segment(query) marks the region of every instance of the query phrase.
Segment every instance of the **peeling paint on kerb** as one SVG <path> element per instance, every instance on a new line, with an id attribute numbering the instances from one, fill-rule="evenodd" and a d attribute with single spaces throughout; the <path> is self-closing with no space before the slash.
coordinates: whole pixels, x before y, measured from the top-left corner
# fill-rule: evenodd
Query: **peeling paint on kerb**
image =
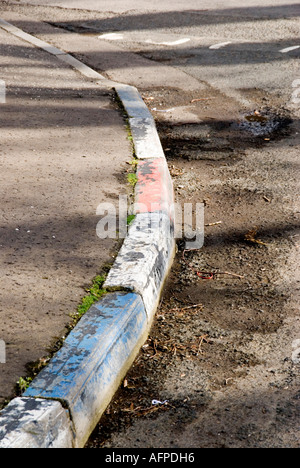
<path id="1" fill-rule="evenodd" d="M 73 433 L 71 427 L 68 411 L 63 408 L 60 402 L 31 398 L 18 397 L 12 400 L 6 408 L 0 412 L 0 448 L 73 448 Z"/>
<path id="2" fill-rule="evenodd" d="M 114 267 L 113 266 L 106 283 L 120 292 L 112 292 L 104 297 L 87 312 L 67 338 L 62 347 L 49 363 L 34 380 L 22 397 L 14 399 L 2 413 L 0 418 L 7 416 L 14 426 L 12 433 L 7 426 L 0 425 L 0 447 L 2 440 L 5 446 L 38 448 L 65 447 L 83 447 L 86 441 L 99 420 L 147 337 L 163 284 L 171 264 L 175 251 L 174 228 L 174 219 L 169 217 L 168 212 L 163 211 L 137 214 Z M 134 142 L 137 159 L 161 159 L 165 157 L 153 118 L 137 89 L 131 86 L 106 81 L 114 86 L 128 115 Z M 0 27 L 28 42 L 47 51 L 88 77 L 99 81 L 102 76 L 73 57 L 26 33 L 0 18 Z M 172 185 L 169 185 L 166 162 L 160 174 L 145 174 L 145 183 L 156 183 L 159 175 L 163 187 L 164 183 L 171 193 L 166 193 L 158 199 L 160 209 L 171 200 Z M 6 94 L 5 83 L 0 80 L 0 102 L 5 104 Z M 124 265 L 122 257 L 127 259 Z"/>
<path id="3" fill-rule="evenodd" d="M 173 184 L 165 158 L 159 158 L 155 159 L 140 161 L 137 168 L 137 175 L 138 181 L 135 188 L 135 214 L 141 213 L 162 212 L 167 213 L 173 222 L 175 217 L 174 212 L 174 197 Z"/>
<path id="4" fill-rule="evenodd" d="M 135 149 L 135 154 L 138 159 L 144 159 L 163 158 L 165 157 L 161 143 L 153 117 L 136 88 L 128 85 L 120 84 L 114 87 L 128 115 L 129 119 L 130 127 Z"/>
<path id="5" fill-rule="evenodd" d="M 172 261 L 175 251 L 174 226 L 170 218 L 166 213 L 159 212 L 138 214 L 130 227 L 128 236 L 125 240 L 116 260 L 108 275 L 104 287 L 109 290 L 117 287 L 129 289 L 141 295 L 149 321 L 151 321 L 157 305 L 162 287 Z"/>
<path id="6" fill-rule="evenodd" d="M 153 117 L 149 118 L 129 118 L 131 132 L 133 139 L 136 157 L 139 159 L 144 159 L 163 158 L 164 154 L 160 139 L 157 132 L 155 123 Z"/>
<path id="7" fill-rule="evenodd" d="M 139 350 L 145 339 L 148 323 L 143 302 L 140 296 L 134 293 L 116 292 L 105 296 L 86 313 L 66 340 L 63 346 L 46 367 L 36 378 L 24 394 L 25 397 L 52 399 L 65 402 L 70 412 L 76 433 L 77 445 L 82 446 L 98 422 Z"/>

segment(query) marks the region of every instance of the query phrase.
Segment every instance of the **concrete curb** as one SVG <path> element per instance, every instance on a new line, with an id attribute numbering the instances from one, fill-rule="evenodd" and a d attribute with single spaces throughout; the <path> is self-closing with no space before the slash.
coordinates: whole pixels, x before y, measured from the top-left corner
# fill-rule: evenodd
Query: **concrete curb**
<path id="1" fill-rule="evenodd" d="M 173 186 L 164 154 L 153 118 L 136 88 L 127 85 L 111 82 L 70 55 L 26 33 L 0 18 L 0 27 L 37 47 L 41 48 L 74 68 L 87 78 L 115 89 L 128 115 L 136 153 L 139 162 L 137 172 L 135 218 L 117 258 L 108 276 L 104 286 L 110 292 L 86 313 L 65 341 L 62 347 L 46 367 L 35 379 L 22 397 L 13 399 L 0 414 L 0 448 L 76 448 L 83 447 L 137 355 L 149 332 L 167 274 L 172 264 L 175 251 L 174 231 Z"/>

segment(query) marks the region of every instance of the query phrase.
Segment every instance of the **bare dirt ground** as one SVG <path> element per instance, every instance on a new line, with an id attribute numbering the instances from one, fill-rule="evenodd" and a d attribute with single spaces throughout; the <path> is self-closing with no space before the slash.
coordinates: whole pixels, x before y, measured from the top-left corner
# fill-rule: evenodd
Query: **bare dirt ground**
<path id="1" fill-rule="evenodd" d="M 254 109 L 240 109 L 234 102 L 215 92 L 188 96 L 171 89 L 144 92 L 145 100 L 153 110 L 174 181 L 177 201 L 182 204 L 186 202 L 205 202 L 205 244 L 201 250 L 184 252 L 184 242 L 179 239 L 177 256 L 150 336 L 118 394 L 90 440 L 88 447 L 214 448 L 299 448 L 300 389 L 299 372 L 299 163 L 296 149 L 299 144 L 299 122 L 279 103 L 270 105 L 268 97 L 254 90 L 249 92 L 258 104 Z M 185 119 L 174 114 L 181 105 L 186 110 Z M 163 404 L 153 405 L 152 399 L 160 400 Z"/>

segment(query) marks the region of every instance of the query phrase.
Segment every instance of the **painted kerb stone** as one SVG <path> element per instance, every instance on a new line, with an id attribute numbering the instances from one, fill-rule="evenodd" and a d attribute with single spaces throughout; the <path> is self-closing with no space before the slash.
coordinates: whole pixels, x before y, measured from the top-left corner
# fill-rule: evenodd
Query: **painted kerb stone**
<path id="1" fill-rule="evenodd" d="M 173 196 L 173 187 L 154 120 L 136 88 L 104 80 L 115 88 L 129 117 L 137 159 L 150 161 L 142 164 L 138 171 L 137 197 L 142 200 L 152 193 L 148 201 L 156 202 L 158 211 L 138 212 L 116 261 L 108 276 L 105 286 L 116 290 L 125 289 L 131 291 L 110 293 L 88 311 L 66 340 L 62 348 L 32 383 L 22 398 L 16 398 L 1 412 L 0 421 L 1 428 L 0 441 L 6 447 L 22 446 L 44 448 L 56 447 L 83 446 L 111 399 L 147 337 L 165 279 L 172 262 L 175 250 L 174 231 L 174 219 L 170 212 L 168 205 Z M 0 19 L 0 27 L 24 40 L 56 56 L 77 70 L 86 77 L 100 80 L 102 76 L 73 57 L 28 34 Z M 152 178 L 153 190 L 146 190 Z M 161 159 L 156 165 L 153 159 Z"/>
<path id="2" fill-rule="evenodd" d="M 152 213 L 143 213 L 136 216 L 130 227 L 128 236 L 125 240 L 114 264 L 109 273 L 106 281 L 104 287 L 108 289 L 124 288 L 135 292 L 143 298 L 145 308 L 149 321 L 151 321 L 156 310 L 163 285 L 174 256 L 175 250 L 175 242 L 173 234 L 174 226 L 169 216 L 162 212 L 156 212 Z"/>
<path id="3" fill-rule="evenodd" d="M 68 411 L 63 408 L 60 402 L 56 401 L 50 401 L 39 399 L 21 397 L 23 398 L 16 398 L 1 412 L 0 429 L 0 448 L 73 448 L 73 433 L 70 422 Z"/>
<path id="4" fill-rule="evenodd" d="M 133 293 L 117 292 L 106 296 L 86 313 L 66 340 L 63 346 L 47 366 L 36 378 L 25 393 L 23 397 L 41 398 L 59 400 L 69 409 L 76 434 L 76 445 L 82 447 L 99 420 L 110 401 L 144 341 L 148 326 L 143 303 L 139 295 Z"/>

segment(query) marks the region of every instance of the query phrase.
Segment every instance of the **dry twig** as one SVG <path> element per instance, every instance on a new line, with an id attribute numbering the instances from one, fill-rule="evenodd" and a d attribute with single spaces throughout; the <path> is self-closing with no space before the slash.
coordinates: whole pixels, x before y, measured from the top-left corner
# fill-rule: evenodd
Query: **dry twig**
<path id="1" fill-rule="evenodd" d="M 206 227 L 217 225 L 222 224 L 222 221 L 217 221 L 219 222 L 216 222 L 205 224 Z"/>
<path id="2" fill-rule="evenodd" d="M 189 268 L 193 271 L 194 271 L 197 276 L 202 279 L 206 280 L 215 279 L 216 274 L 217 275 L 228 275 L 236 277 L 242 279 L 244 278 L 244 276 L 232 272 L 226 271 L 199 271 L 189 264 L 185 258 L 185 254 L 186 250 L 184 250 L 182 257 L 182 258 Z"/>
<path id="3" fill-rule="evenodd" d="M 258 239 L 256 239 L 257 232 L 258 228 L 256 226 L 255 228 L 249 231 L 248 232 L 245 236 L 245 240 L 249 242 L 250 242 L 262 245 L 267 246 L 267 244 L 263 242 Z"/>
<path id="4" fill-rule="evenodd" d="M 198 347 L 198 351 L 196 355 L 198 356 L 201 352 L 202 354 L 201 347 L 203 342 L 208 335 L 206 334 L 207 335 L 202 335 L 200 338 L 199 346 Z"/>

